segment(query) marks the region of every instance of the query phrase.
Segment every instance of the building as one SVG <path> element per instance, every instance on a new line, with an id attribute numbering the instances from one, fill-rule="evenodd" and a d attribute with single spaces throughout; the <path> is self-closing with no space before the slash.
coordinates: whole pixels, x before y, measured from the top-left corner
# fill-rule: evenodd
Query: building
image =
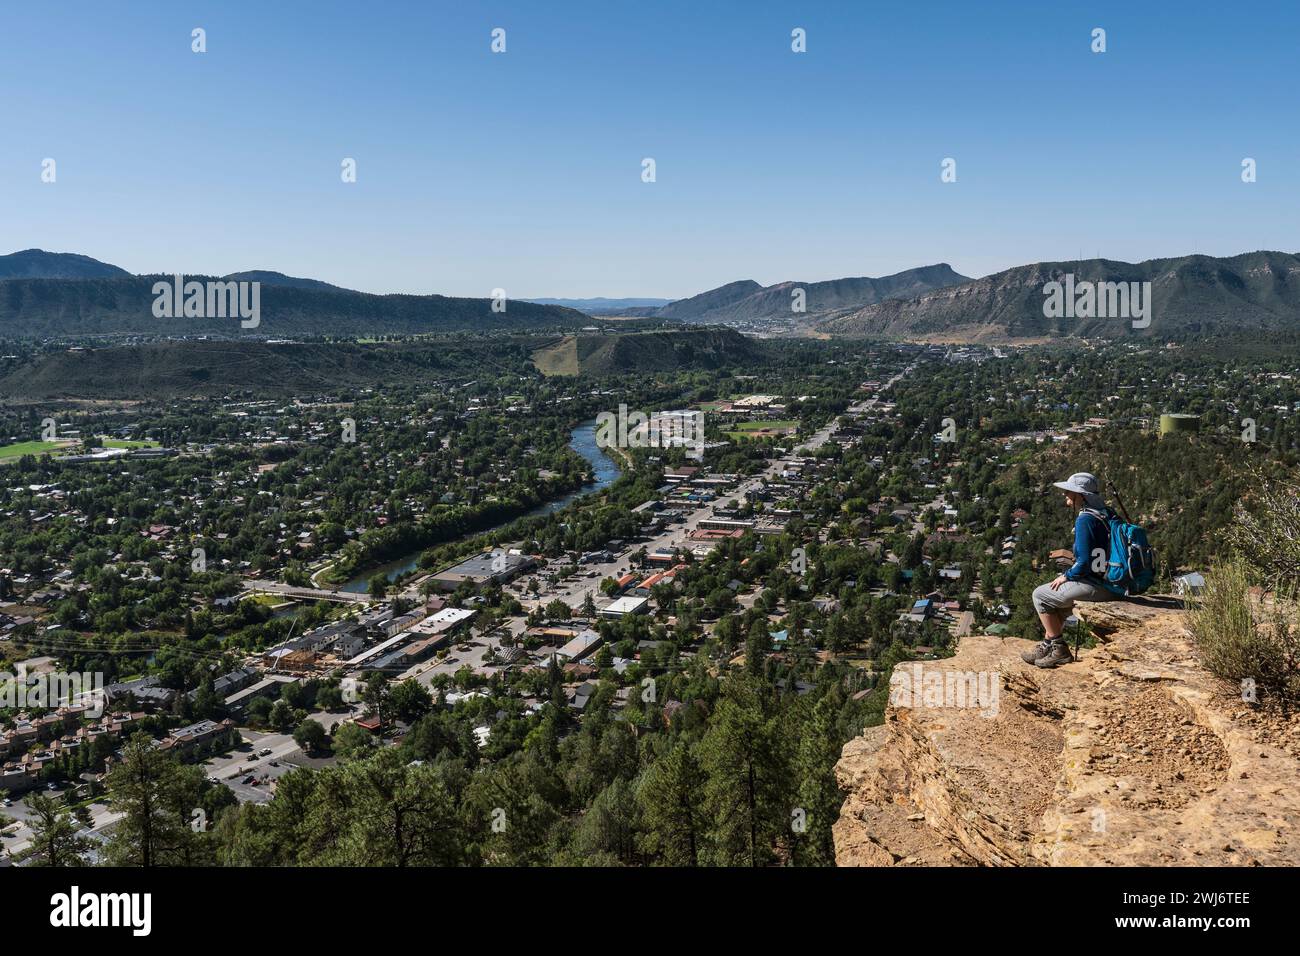
<path id="1" fill-rule="evenodd" d="M 407 630 L 406 634 L 417 639 L 440 638 L 445 641 L 466 629 L 477 614 L 476 610 L 461 608 L 445 608 L 425 618 Z"/>
<path id="2" fill-rule="evenodd" d="M 214 679 L 212 685 L 214 695 L 221 698 L 225 698 L 249 685 L 259 677 L 259 671 L 251 667 L 245 667 L 220 676 Z M 197 688 L 188 692 L 187 697 L 192 701 L 196 699 L 199 693 Z"/>
<path id="3" fill-rule="evenodd" d="M 224 705 L 228 713 L 235 717 L 242 717 L 246 711 L 248 705 L 258 698 L 263 698 L 273 699 L 278 696 L 284 685 L 298 682 L 296 678 L 285 675 L 272 675 L 239 691 L 225 699 Z"/>
<path id="4" fill-rule="evenodd" d="M 627 615 L 647 613 L 649 608 L 649 599 L 644 597 L 624 596 L 616 599 L 598 612 L 601 617 L 616 619 Z"/>
<path id="5" fill-rule="evenodd" d="M 431 575 L 431 579 L 438 588 L 447 591 L 455 591 L 463 582 L 478 586 L 503 583 L 536 566 L 537 560 L 529 555 L 515 554 L 499 550 L 487 552 L 470 558 L 452 567 Z"/>
<path id="6" fill-rule="evenodd" d="M 206 720 L 172 731 L 170 735 L 154 745 L 160 749 L 186 752 L 231 731 L 236 725 L 227 718 L 219 723 L 210 720 Z"/>
<path id="7" fill-rule="evenodd" d="M 576 635 L 556 652 L 556 657 L 571 661 L 579 661 L 586 657 L 602 643 L 603 639 L 599 633 L 590 629 L 585 629 Z"/>
<path id="8" fill-rule="evenodd" d="M 133 697 L 138 704 L 147 708 L 162 708 L 170 705 L 176 696 L 176 690 L 162 686 L 158 677 L 150 676 L 131 681 L 112 684 L 105 687 L 107 702 L 112 703 L 128 696 Z"/>

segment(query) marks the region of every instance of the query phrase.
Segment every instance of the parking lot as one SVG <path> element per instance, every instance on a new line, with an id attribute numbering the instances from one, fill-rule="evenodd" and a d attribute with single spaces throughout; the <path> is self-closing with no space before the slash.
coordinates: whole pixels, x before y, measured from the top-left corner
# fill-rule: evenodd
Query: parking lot
<path id="1" fill-rule="evenodd" d="M 242 730 L 246 743 L 230 753 L 209 759 L 201 765 L 207 777 L 229 787 L 240 802 L 266 803 L 272 798 L 274 781 L 294 768 L 286 759 L 302 752 L 291 735 Z"/>

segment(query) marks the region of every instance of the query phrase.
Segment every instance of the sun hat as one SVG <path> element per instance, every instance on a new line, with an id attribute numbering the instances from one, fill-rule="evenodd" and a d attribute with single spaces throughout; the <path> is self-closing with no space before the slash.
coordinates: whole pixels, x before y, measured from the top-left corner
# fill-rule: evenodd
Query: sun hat
<path id="1" fill-rule="evenodd" d="M 1082 472 L 1073 474 L 1064 482 L 1053 482 L 1053 487 L 1083 495 L 1087 505 L 1093 507 L 1102 505 L 1104 501 L 1099 491 L 1099 483 L 1097 478 L 1091 473 Z"/>

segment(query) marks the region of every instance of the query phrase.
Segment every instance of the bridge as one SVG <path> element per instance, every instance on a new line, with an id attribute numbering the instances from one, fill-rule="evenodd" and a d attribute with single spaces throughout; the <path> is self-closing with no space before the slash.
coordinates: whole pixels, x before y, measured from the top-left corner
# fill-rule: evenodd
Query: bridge
<path id="1" fill-rule="evenodd" d="M 247 583 L 249 591 L 276 594 L 290 599 L 310 601 L 328 601 L 338 603 L 369 604 L 371 599 L 367 595 L 350 592 L 300 587 L 269 580 L 254 580 Z"/>

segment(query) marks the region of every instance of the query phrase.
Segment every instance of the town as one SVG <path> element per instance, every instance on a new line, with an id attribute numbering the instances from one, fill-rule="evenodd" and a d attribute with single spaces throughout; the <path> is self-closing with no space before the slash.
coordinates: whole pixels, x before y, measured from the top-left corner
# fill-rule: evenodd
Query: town
<path id="1" fill-rule="evenodd" d="M 1247 471 L 1203 482 L 1228 457 L 1271 468 L 1296 456 L 1297 369 L 1247 364 L 1190 382 L 1188 356 L 1170 348 L 1098 345 L 1076 355 L 1064 373 L 1050 354 L 1011 347 L 833 345 L 753 369 L 601 379 L 547 376 L 509 355 L 491 373 L 432 384 L 269 399 L 231 394 L 205 415 L 189 400 L 40 409 L 58 423 L 50 441 L 24 438 L 37 410 L 5 415 L 11 451 L 0 471 L 0 654 L 13 681 L 74 669 L 104 675 L 103 687 L 43 708 L 4 711 L 0 747 L 6 862 L 38 860 L 55 820 L 70 813 L 72 849 L 89 861 L 131 860 L 141 852 L 113 768 L 148 765 L 160 780 L 177 777 L 204 821 L 184 853 L 229 862 L 296 863 L 322 853 L 307 835 L 274 848 L 249 843 L 280 800 L 317 799 L 312 782 L 394 754 L 396 775 L 431 773 L 441 814 L 459 818 L 463 837 L 440 845 L 425 862 L 547 862 L 591 852 L 615 862 L 829 862 L 838 793 L 831 771 L 842 740 L 882 719 L 893 665 L 945 657 L 969 633 L 1033 637 L 1037 623 L 1027 594 L 1056 560 L 1065 516 L 1044 490 L 1051 475 L 1103 456 L 1131 499 L 1151 511 L 1178 496 L 1224 513 Z M 773 742 L 761 845 L 707 813 L 716 788 L 752 760 L 721 735 L 726 720 L 765 719 Z M 1164 517 L 1165 589 L 1197 594 L 1210 555 L 1181 512 Z M 680 820 L 660 818 L 626 789 L 637 774 L 659 787 L 691 787 L 700 807 L 695 848 L 682 844 Z M 511 785 L 523 773 L 554 780 L 541 807 Z M 598 415 L 644 409 L 639 427 L 599 429 Z M 791 837 L 781 821 L 795 805 L 806 811 L 806 828 Z M 371 862 L 399 847 L 358 847 L 346 861 Z M 1107 374 L 1119 349 L 1132 361 L 1129 381 Z M 611 814 L 641 836 L 609 842 Z M 677 439 L 684 418 L 703 436 L 698 450 Z M 1254 443 L 1239 435 L 1241 418 L 1252 418 Z M 496 809 L 519 826 L 493 829 Z"/>

